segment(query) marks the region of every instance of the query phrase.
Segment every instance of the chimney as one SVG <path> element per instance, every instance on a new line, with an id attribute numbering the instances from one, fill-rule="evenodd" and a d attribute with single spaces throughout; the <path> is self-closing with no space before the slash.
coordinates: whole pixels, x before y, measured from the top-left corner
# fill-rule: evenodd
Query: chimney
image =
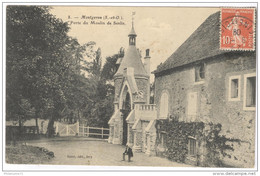
<path id="1" fill-rule="evenodd" d="M 147 84 L 147 102 L 145 103 L 150 104 L 150 73 L 151 75 L 150 70 L 150 59 L 151 57 L 149 55 L 149 51 L 151 50 L 147 49 L 146 50 L 146 56 L 144 58 L 144 67 L 149 76 L 149 78 Z"/>
<path id="2" fill-rule="evenodd" d="M 151 50 L 147 49 L 146 50 L 146 56 L 144 58 L 144 65 L 145 69 L 149 76 L 150 76 L 150 59 L 151 57 L 149 55 L 149 51 Z"/>

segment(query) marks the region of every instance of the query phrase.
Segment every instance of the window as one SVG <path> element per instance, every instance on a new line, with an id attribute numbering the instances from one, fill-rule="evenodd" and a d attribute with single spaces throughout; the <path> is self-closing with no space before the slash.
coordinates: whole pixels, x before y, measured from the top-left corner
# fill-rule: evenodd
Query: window
<path id="1" fill-rule="evenodd" d="M 240 75 L 236 76 L 238 75 L 234 76 L 231 76 L 229 79 L 229 86 L 228 91 L 229 89 L 228 97 L 229 101 L 239 101 L 240 99 L 241 85 L 240 87 L 241 77 Z"/>
<path id="2" fill-rule="evenodd" d="M 168 95 L 165 91 L 161 96 L 160 103 L 160 118 L 162 119 L 166 119 L 168 115 Z"/>
<path id="3" fill-rule="evenodd" d="M 205 78 L 205 64 L 203 63 L 201 64 L 196 66 L 195 69 L 195 82 L 200 82 L 204 80 Z"/>
<path id="4" fill-rule="evenodd" d="M 192 121 L 192 122 L 196 120 L 197 116 L 197 111 L 198 113 L 197 109 L 198 99 L 198 93 L 196 92 L 190 92 L 189 94 L 188 92 L 187 99 L 188 97 L 187 102 L 187 121 L 190 121 L 188 122 Z"/>
<path id="5" fill-rule="evenodd" d="M 256 100 L 256 74 L 254 73 L 250 74 L 246 74 L 244 77 L 244 110 L 255 110 Z"/>
<path id="6" fill-rule="evenodd" d="M 238 98 L 238 79 L 234 79 L 232 80 L 231 81 L 231 98 Z"/>
<path id="7" fill-rule="evenodd" d="M 161 143 L 162 147 L 166 148 L 166 139 L 167 135 L 166 137 L 166 132 L 162 132 L 161 135 Z"/>
<path id="8" fill-rule="evenodd" d="M 195 156 L 196 154 L 196 139 L 192 137 L 189 137 L 188 140 L 188 154 L 191 156 Z"/>

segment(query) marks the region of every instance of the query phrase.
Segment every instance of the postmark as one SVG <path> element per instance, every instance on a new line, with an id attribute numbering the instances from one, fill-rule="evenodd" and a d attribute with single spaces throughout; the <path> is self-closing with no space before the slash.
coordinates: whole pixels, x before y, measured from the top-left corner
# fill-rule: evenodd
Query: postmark
<path id="1" fill-rule="evenodd" d="M 220 49 L 225 50 L 255 50 L 255 9 L 253 8 L 222 8 L 221 10 L 220 41 Z"/>

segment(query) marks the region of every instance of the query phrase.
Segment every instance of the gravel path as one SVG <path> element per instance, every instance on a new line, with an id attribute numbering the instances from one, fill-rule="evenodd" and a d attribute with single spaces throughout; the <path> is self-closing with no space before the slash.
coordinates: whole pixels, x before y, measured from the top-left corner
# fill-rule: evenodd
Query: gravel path
<path id="1" fill-rule="evenodd" d="M 27 141 L 27 144 L 35 146 L 44 147 L 49 150 L 54 152 L 55 156 L 51 162 L 42 164 L 46 164 L 71 165 L 91 165 L 114 166 L 157 166 L 164 167 L 162 166 L 181 167 L 192 167 L 192 166 L 180 163 L 172 162 L 167 159 L 158 157 L 150 157 L 143 153 L 134 153 L 134 157 L 133 157 L 131 162 L 122 161 L 122 154 L 124 150 L 124 146 L 118 145 L 110 144 L 103 140 L 91 138 L 81 138 L 72 137 L 68 138 L 59 138 L 48 140 L 47 139 L 31 141 Z"/>

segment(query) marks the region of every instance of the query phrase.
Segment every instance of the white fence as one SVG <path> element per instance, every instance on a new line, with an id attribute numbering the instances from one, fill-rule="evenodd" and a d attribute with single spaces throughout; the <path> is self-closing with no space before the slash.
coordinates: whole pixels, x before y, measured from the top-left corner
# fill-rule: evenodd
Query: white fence
<path id="1" fill-rule="evenodd" d="M 59 136 L 76 136 L 79 132 L 79 124 L 78 122 L 74 124 L 66 124 L 58 122 L 55 123 L 56 129 L 56 134 L 59 134 Z"/>
<path id="2" fill-rule="evenodd" d="M 55 124 L 56 130 L 56 134 L 58 134 L 61 136 L 77 136 L 95 137 L 100 136 L 98 137 L 104 138 L 108 138 L 109 134 L 109 129 L 107 128 L 91 127 L 82 125 L 78 122 L 74 124 L 66 124 L 58 122 L 56 123 Z"/>
<path id="3" fill-rule="evenodd" d="M 108 137 L 109 135 L 109 130 L 108 128 L 104 128 L 92 127 L 81 125 L 83 126 L 79 126 L 79 136 L 88 136 L 86 137 L 93 136 L 101 136 L 101 138 Z"/>

